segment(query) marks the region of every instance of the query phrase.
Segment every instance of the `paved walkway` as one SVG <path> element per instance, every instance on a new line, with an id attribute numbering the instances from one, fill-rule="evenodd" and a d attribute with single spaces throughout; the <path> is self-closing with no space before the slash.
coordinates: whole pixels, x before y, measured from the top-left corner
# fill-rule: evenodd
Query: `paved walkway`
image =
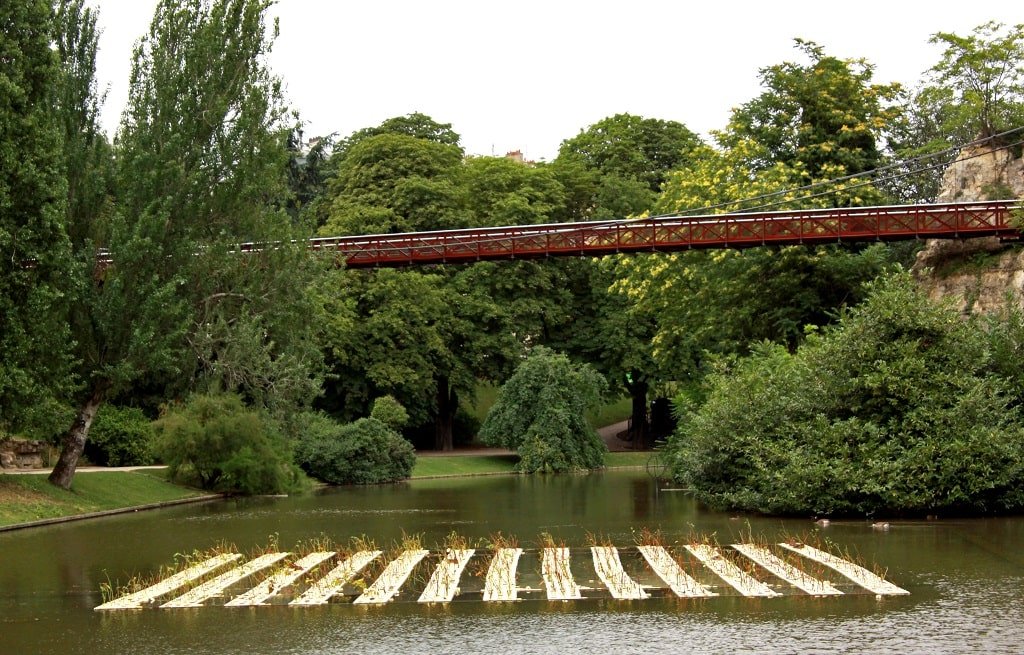
<path id="1" fill-rule="evenodd" d="M 632 442 L 618 438 L 628 430 L 629 420 L 607 426 L 599 429 L 598 432 L 611 452 L 617 452 L 630 451 L 635 450 Z"/>
<path id="2" fill-rule="evenodd" d="M 85 466 L 77 467 L 75 473 L 88 472 L 134 471 L 149 469 L 165 469 L 166 465 L 150 465 L 148 466 L 134 466 L 114 467 L 92 466 Z M 49 474 L 52 469 L 48 468 L 28 469 L 14 469 L 0 468 L 0 474 L 37 474 L 35 475 Z"/>

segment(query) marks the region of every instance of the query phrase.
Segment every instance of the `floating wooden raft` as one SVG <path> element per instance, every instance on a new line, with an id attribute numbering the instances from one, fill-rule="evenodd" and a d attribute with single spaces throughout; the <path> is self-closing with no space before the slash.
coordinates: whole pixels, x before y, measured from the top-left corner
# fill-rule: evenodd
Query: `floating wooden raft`
<path id="1" fill-rule="evenodd" d="M 879 595 L 907 595 L 909 592 L 891 583 L 869 571 L 846 560 L 807 545 L 793 546 L 782 542 L 780 546 L 820 563 L 838 572 L 860 586 Z"/>
<path id="2" fill-rule="evenodd" d="M 199 607 L 206 601 L 213 597 L 218 595 L 229 587 L 241 581 L 259 571 L 269 567 L 285 558 L 289 553 L 271 553 L 263 555 L 223 574 L 163 604 L 161 608 L 176 608 Z"/>
<path id="3" fill-rule="evenodd" d="M 722 579 L 744 596 L 759 597 L 769 597 L 781 595 L 766 585 L 753 578 L 723 556 L 719 550 L 706 544 L 685 545 L 685 548 Z"/>
<path id="4" fill-rule="evenodd" d="M 317 552 L 287 563 L 288 553 L 269 553 L 218 574 L 219 569 L 236 564 L 241 555 L 227 554 L 210 558 L 154 585 L 98 606 L 96 610 L 142 609 L 194 584 L 198 585 L 159 606 L 165 609 L 221 604 L 210 599 L 232 593 L 252 575 L 276 566 L 272 573 L 222 604 L 229 606 L 257 606 L 283 602 L 282 596 L 303 592 L 289 603 L 293 606 L 324 605 L 350 585 L 367 565 L 381 555 L 381 551 L 358 551 L 325 574 L 320 570 L 336 553 Z M 697 569 L 706 569 L 744 596 L 772 597 L 781 595 L 779 589 L 795 588 L 808 595 L 841 595 L 832 583 L 811 577 L 799 568 L 800 558 L 782 559 L 766 546 L 735 543 L 729 556 L 717 547 L 705 544 L 692 544 L 684 547 L 695 559 L 690 562 Z M 437 565 L 425 587 L 417 590 L 419 603 L 447 603 L 459 596 L 461 578 L 475 551 L 471 549 L 449 549 L 437 554 Z M 382 604 L 394 601 L 420 562 L 430 554 L 426 549 L 402 551 L 352 603 L 359 604 Z M 648 545 L 636 547 L 651 571 L 678 597 L 711 597 L 719 594 L 687 573 L 664 547 Z M 590 547 L 595 572 L 614 599 L 644 599 L 651 595 L 624 567 L 618 549 L 610 545 Z M 879 595 L 905 594 L 909 592 L 842 558 L 806 545 L 778 544 L 783 548 L 834 570 L 862 588 Z M 570 565 L 571 549 L 564 547 L 541 548 L 539 552 L 544 589 L 548 600 L 582 599 L 581 588 L 573 578 Z M 517 568 L 523 549 L 503 548 L 494 551 L 487 571 L 482 597 L 485 602 L 516 601 L 521 590 L 517 584 Z M 770 586 L 747 573 L 756 565 L 762 580 L 773 580 Z"/>
<path id="5" fill-rule="evenodd" d="M 234 598 L 224 605 L 232 607 L 261 605 L 284 589 L 289 587 L 312 569 L 334 556 L 335 552 L 316 552 L 309 554 L 290 565 L 287 569 L 280 571 L 243 594 Z"/>
<path id="6" fill-rule="evenodd" d="M 669 587 L 678 597 L 707 597 L 716 596 L 717 594 L 706 588 L 686 573 L 672 557 L 663 546 L 638 546 L 639 551 L 654 571 Z"/>
<path id="7" fill-rule="evenodd" d="M 573 579 L 570 567 L 570 549 L 566 547 L 556 547 L 554 548 L 544 548 L 542 556 L 542 576 L 545 586 L 548 600 L 568 600 L 582 598 L 580 589 Z"/>
<path id="8" fill-rule="evenodd" d="M 417 602 L 451 602 L 458 591 L 458 585 L 463 571 L 474 553 L 474 549 L 447 549 Z"/>
<path id="9" fill-rule="evenodd" d="M 778 557 L 766 548 L 751 544 L 732 544 L 733 548 L 773 574 L 808 594 L 813 595 L 842 595 L 841 591 L 837 589 L 829 582 L 815 579 L 799 569 Z"/>
<path id="10" fill-rule="evenodd" d="M 641 585 L 631 578 L 624 570 L 617 549 L 610 546 L 596 546 L 591 548 L 596 572 L 614 598 L 619 599 L 643 599 L 649 597 Z"/>
<path id="11" fill-rule="evenodd" d="M 517 601 L 517 594 L 516 573 L 518 562 L 523 552 L 522 548 L 502 548 L 495 551 L 486 576 L 483 597 L 484 602 L 497 601 Z"/>
<path id="12" fill-rule="evenodd" d="M 161 597 L 169 594 L 236 560 L 240 559 L 242 555 L 235 553 L 226 553 L 209 558 L 202 562 L 192 566 L 154 585 L 103 604 L 94 609 L 102 611 L 107 610 L 139 609 L 154 602 Z"/>
<path id="13" fill-rule="evenodd" d="M 357 604 L 382 604 L 391 601 L 411 574 L 416 565 L 430 553 L 426 549 L 405 550 L 394 560 L 390 562 L 382 574 L 358 597 L 353 602 Z"/>
<path id="14" fill-rule="evenodd" d="M 358 551 L 348 559 L 338 565 L 322 578 L 314 583 L 298 598 L 292 601 L 289 605 L 306 606 L 327 604 L 332 597 L 342 592 L 345 585 L 352 581 L 359 572 L 372 561 L 382 554 L 380 550 L 373 551 Z"/>

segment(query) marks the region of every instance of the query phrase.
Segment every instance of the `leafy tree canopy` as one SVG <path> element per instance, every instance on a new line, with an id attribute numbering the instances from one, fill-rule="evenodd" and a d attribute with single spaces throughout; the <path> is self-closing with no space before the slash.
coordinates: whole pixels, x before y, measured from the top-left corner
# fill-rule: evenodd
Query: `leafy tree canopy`
<path id="1" fill-rule="evenodd" d="M 338 144 L 334 151 L 337 159 L 343 159 L 352 147 L 365 139 L 383 134 L 397 134 L 453 146 L 459 146 L 461 136 L 454 132 L 450 123 L 439 123 L 429 116 L 418 112 L 414 112 L 407 115 L 389 118 L 377 126 L 358 130 Z"/>
<path id="2" fill-rule="evenodd" d="M 1009 27 L 1001 23 L 989 22 L 975 28 L 968 36 L 940 32 L 933 35 L 929 42 L 944 47 L 940 60 L 929 72 L 929 82 L 922 91 L 926 101 L 939 102 L 941 126 L 943 133 L 961 135 L 964 142 L 974 138 L 990 136 L 1024 124 L 1024 23 Z"/>
<path id="3" fill-rule="evenodd" d="M 265 17 L 270 3 L 262 0 L 173 1 L 159 2 L 149 31 L 136 48 L 127 107 L 116 141 L 117 207 L 107 224 L 107 243 L 116 256 L 115 265 L 99 268 L 83 282 L 73 315 L 83 389 L 75 418 L 64 438 L 61 457 L 49 479 L 67 488 L 97 408 L 109 396 L 128 392 L 143 380 L 182 394 L 194 385 L 244 393 L 248 398 L 275 411 L 307 402 L 318 387 L 316 368 L 321 356 L 310 337 L 313 311 L 303 292 L 315 271 L 284 210 L 288 195 L 286 138 L 290 130 L 278 80 L 264 66 L 274 36 Z M 283 246 L 238 256 L 237 243 L 244 241 L 278 241 Z M 74 244 L 92 258 L 89 238 Z"/>
<path id="4" fill-rule="evenodd" d="M 894 147 L 901 159 L 936 153 L 982 138 L 995 135 L 1024 125 L 1024 23 L 1011 27 L 991 21 L 977 27 L 967 36 L 941 32 L 933 35 L 929 42 L 944 47 L 939 62 L 926 72 L 923 84 L 905 97 L 903 118 L 893 123 Z M 954 151 L 938 159 L 929 159 L 936 169 L 906 176 L 893 184 L 894 193 L 906 202 L 932 202 L 938 195 L 944 163 L 952 162 L 958 153 Z M 1019 132 L 1008 140 L 1019 140 Z"/>
<path id="5" fill-rule="evenodd" d="M 554 166 L 572 201 L 569 212 L 572 220 L 620 218 L 641 213 L 649 209 L 666 178 L 668 172 L 679 167 L 686 161 L 691 150 L 700 144 L 700 139 L 680 122 L 648 119 L 628 114 L 619 114 L 601 120 L 562 143 Z"/>
<path id="6" fill-rule="evenodd" d="M 739 141 L 750 139 L 763 148 L 762 156 L 751 162 L 757 171 L 780 163 L 793 166 L 799 163 L 814 178 L 825 178 L 827 166 L 837 167 L 847 175 L 876 168 L 882 160 L 880 141 L 887 127 L 899 114 L 899 108 L 893 104 L 900 90 L 899 84 L 880 85 L 872 83 L 874 67 L 862 59 L 844 60 L 826 54 L 822 46 L 797 38 L 796 46 L 810 62 L 805 64 L 786 62 L 761 69 L 760 76 L 766 90 L 759 96 L 735 109 L 727 129 L 717 137 L 723 146 L 734 147 Z"/>
<path id="7" fill-rule="evenodd" d="M 327 220 L 320 233 L 326 235 L 389 233 L 467 227 L 469 218 L 463 210 L 459 177 L 462 161 L 462 151 L 457 146 L 423 139 L 403 134 L 383 133 L 362 140 L 351 147 L 340 161 L 334 176 L 328 184 L 329 207 Z"/>
<path id="8" fill-rule="evenodd" d="M 621 259 L 614 290 L 629 297 L 636 320 L 657 324 L 652 339 L 652 354 L 659 367 L 669 379 L 685 379 L 699 370 L 705 350 L 719 353 L 744 352 L 758 340 L 767 339 L 793 346 L 802 338 L 805 325 L 827 323 L 837 307 L 855 302 L 862 297 L 861 285 L 885 269 L 893 255 L 883 245 L 860 249 L 797 246 L 778 248 L 765 247 L 740 251 L 698 251 Z M 683 212 L 694 208 L 717 207 L 700 213 L 728 211 L 775 201 L 784 207 L 810 207 L 836 204 L 867 205 L 878 203 L 881 194 L 869 186 L 861 188 L 854 179 L 832 187 L 834 194 L 809 199 L 786 190 L 811 179 L 800 162 L 790 165 L 780 162 L 757 171 L 756 165 L 765 155 L 765 148 L 748 138 L 725 150 L 706 147 L 695 152 L 691 164 L 671 175 L 654 210 L 659 213 Z M 735 200 L 784 192 L 746 204 Z"/>

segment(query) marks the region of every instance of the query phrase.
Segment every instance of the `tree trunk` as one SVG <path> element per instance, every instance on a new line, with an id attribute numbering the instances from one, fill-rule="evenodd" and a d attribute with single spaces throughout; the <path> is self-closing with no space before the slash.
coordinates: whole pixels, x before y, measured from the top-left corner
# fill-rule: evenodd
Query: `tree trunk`
<path id="1" fill-rule="evenodd" d="M 48 478 L 50 483 L 65 489 L 69 489 L 74 476 L 78 461 L 83 452 L 90 428 L 97 411 L 102 403 L 108 385 L 101 383 L 96 383 L 87 399 L 81 405 L 73 422 L 65 434 L 62 441 L 62 449 L 57 463 Z"/>
<path id="2" fill-rule="evenodd" d="M 458 400 L 456 392 L 451 386 L 448 376 L 442 376 L 437 381 L 437 412 L 435 420 L 435 449 L 442 451 L 452 451 L 454 447 L 453 431 L 455 415 L 458 408 Z"/>
<path id="3" fill-rule="evenodd" d="M 650 433 L 647 408 L 648 385 L 646 381 L 637 381 L 632 383 L 629 387 L 632 400 L 632 405 L 630 429 L 634 447 L 639 450 L 644 450 L 650 448 L 649 439 Z"/>

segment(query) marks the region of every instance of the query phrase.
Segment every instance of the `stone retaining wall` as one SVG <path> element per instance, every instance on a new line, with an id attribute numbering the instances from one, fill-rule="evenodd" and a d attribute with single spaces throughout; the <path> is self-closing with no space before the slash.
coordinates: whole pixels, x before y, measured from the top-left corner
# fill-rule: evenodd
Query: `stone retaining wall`
<path id="1" fill-rule="evenodd" d="M 43 458 L 46 451 L 46 442 L 37 440 L 4 439 L 0 441 L 0 470 L 7 469 L 20 469 L 43 468 Z"/>

